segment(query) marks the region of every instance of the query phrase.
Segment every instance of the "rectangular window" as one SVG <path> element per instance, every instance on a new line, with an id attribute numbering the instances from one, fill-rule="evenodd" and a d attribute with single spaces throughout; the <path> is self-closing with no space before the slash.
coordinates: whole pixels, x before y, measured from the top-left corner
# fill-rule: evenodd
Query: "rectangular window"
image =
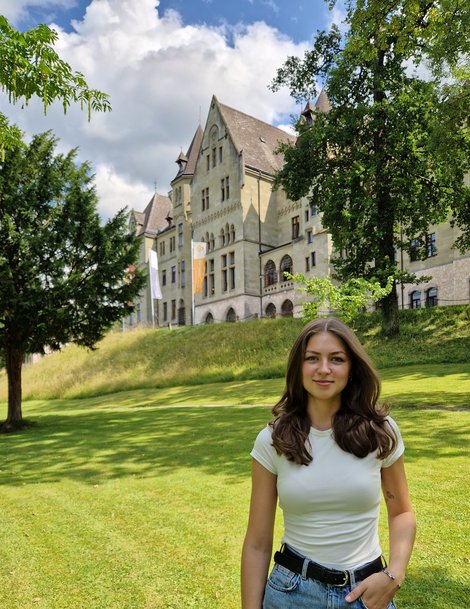
<path id="1" fill-rule="evenodd" d="M 163 321 L 167 321 L 168 317 L 168 311 L 167 302 L 164 302 L 163 305 Z"/>
<path id="2" fill-rule="evenodd" d="M 437 255 L 436 239 L 436 235 L 435 233 L 431 233 L 426 236 L 426 249 L 427 257 L 432 257 Z"/>
<path id="3" fill-rule="evenodd" d="M 185 270 L 185 261 L 183 260 L 180 265 L 180 284 L 183 289 L 185 286 L 186 279 Z"/>
<path id="4" fill-rule="evenodd" d="M 170 253 L 174 251 L 175 251 L 175 236 L 171 236 L 169 241 L 170 247 Z"/>
<path id="5" fill-rule="evenodd" d="M 219 163 L 222 163 L 223 159 L 223 148 L 221 147 L 219 147 Z"/>
<path id="6" fill-rule="evenodd" d="M 229 286 L 231 290 L 235 289 L 235 252 L 230 252 L 229 255 Z"/>
<path id="7" fill-rule="evenodd" d="M 176 266 L 172 266 L 171 269 L 171 282 L 172 284 L 176 283 Z"/>
<path id="8" fill-rule="evenodd" d="M 175 207 L 181 205 L 182 201 L 182 190 L 181 186 L 179 187 L 177 187 L 174 192 L 175 196 Z"/>
<path id="9" fill-rule="evenodd" d="M 229 178 L 228 175 L 225 179 L 225 199 L 229 199 L 230 192 L 229 185 Z"/>
<path id="10" fill-rule="evenodd" d="M 183 247 L 183 223 L 179 223 L 178 226 L 178 246 L 179 248 Z"/>
<path id="11" fill-rule="evenodd" d="M 308 230 L 307 233 L 307 240 L 308 244 L 311 244 L 313 241 L 313 235 L 312 230 Z"/>
<path id="12" fill-rule="evenodd" d="M 292 240 L 296 239 L 299 237 L 300 225 L 300 220 L 299 216 L 296 216 L 292 218 Z"/>
<path id="13" fill-rule="evenodd" d="M 171 319 L 174 320 L 176 319 L 176 300 L 172 300 L 171 303 Z"/>
<path id="14" fill-rule="evenodd" d="M 167 278 L 166 271 L 164 268 L 162 271 L 162 286 L 166 286 L 166 280 Z"/>
<path id="15" fill-rule="evenodd" d="M 217 151 L 215 147 L 212 150 L 212 167 L 216 167 L 217 161 Z"/>
<path id="16" fill-rule="evenodd" d="M 317 215 L 318 212 L 316 204 L 310 203 L 310 217 L 312 218 Z"/>
<path id="17" fill-rule="evenodd" d="M 222 291 L 225 292 L 228 290 L 228 273 L 227 260 L 227 256 L 225 253 L 221 258 L 222 276 Z"/>
<path id="18" fill-rule="evenodd" d="M 314 251 L 312 252 L 311 253 L 311 266 L 314 267 L 316 266 L 316 252 Z"/>
<path id="19" fill-rule="evenodd" d="M 164 256 L 165 254 L 165 241 L 161 241 L 160 244 L 159 251 L 160 249 L 160 256 Z"/>
<path id="20" fill-rule="evenodd" d="M 309 209 L 305 210 L 305 222 L 308 222 L 309 220 L 309 210 L 307 210 Z"/>
<path id="21" fill-rule="evenodd" d="M 214 259 L 210 259 L 208 262 L 209 270 L 208 274 L 209 280 L 208 289 L 209 295 L 213 295 L 215 292 L 215 276 L 214 267 L 215 269 Z"/>
<path id="22" fill-rule="evenodd" d="M 206 170 L 209 171 L 210 169 L 210 157 L 209 153 L 206 157 Z"/>
<path id="23" fill-rule="evenodd" d="M 420 259 L 420 252 L 421 244 L 419 240 L 417 239 L 412 239 L 410 242 L 410 247 L 409 251 L 410 261 L 415 261 Z"/>
<path id="24" fill-rule="evenodd" d="M 225 180 L 223 177 L 221 180 L 221 201 L 224 201 L 225 199 Z"/>
<path id="25" fill-rule="evenodd" d="M 207 187 L 201 191 L 202 209 L 202 211 L 209 209 L 209 188 Z"/>
<path id="26" fill-rule="evenodd" d="M 311 258 L 307 257 L 305 259 L 305 270 L 307 273 L 310 269 L 310 259 Z"/>

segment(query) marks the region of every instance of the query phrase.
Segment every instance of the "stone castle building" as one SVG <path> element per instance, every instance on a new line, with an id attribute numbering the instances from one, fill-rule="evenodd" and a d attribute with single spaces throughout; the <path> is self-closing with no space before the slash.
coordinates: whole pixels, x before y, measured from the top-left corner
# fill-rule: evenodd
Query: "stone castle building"
<path id="1" fill-rule="evenodd" d="M 331 275 L 332 240 L 322 225 L 316 207 L 305 199 L 290 201 L 281 189 L 273 191 L 273 176 L 284 160 L 275 152 L 281 142 L 294 141 L 294 137 L 275 127 L 223 104 L 214 95 L 204 129 L 198 127 L 186 154 L 181 153 L 176 161 L 178 168 L 168 197 L 155 193 L 143 212 L 131 212 L 131 227 L 142 237 L 141 264 L 148 264 L 149 249 L 154 248 L 158 255 L 159 275 L 162 299 L 152 300 L 150 286 L 144 290 L 133 317 L 127 320 L 127 325 L 145 324 L 163 327 L 301 314 L 303 296 L 283 274 L 301 272 L 307 277 Z M 430 306 L 470 302 L 470 252 L 463 256 L 451 247 L 456 235 L 449 223 L 431 227 L 427 239 L 428 258 L 414 261 L 404 252 L 398 252 L 399 264 L 420 276 L 433 278 L 420 285 L 399 285 L 400 304 L 404 307 Z M 193 297 L 191 239 L 206 242 L 206 272 L 202 291 Z M 321 93 L 314 108 L 309 102 L 303 113 L 306 120 L 312 120 L 316 112 L 328 111 L 329 104 L 325 94 Z"/>

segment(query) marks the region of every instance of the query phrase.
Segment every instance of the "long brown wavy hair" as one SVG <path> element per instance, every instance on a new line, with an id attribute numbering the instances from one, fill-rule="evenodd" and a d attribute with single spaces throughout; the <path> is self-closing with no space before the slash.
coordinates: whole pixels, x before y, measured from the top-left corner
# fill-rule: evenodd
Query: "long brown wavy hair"
<path id="1" fill-rule="evenodd" d="M 341 394 L 341 406 L 334 416 L 332 424 L 334 439 L 341 449 L 362 459 L 372 452 L 377 451 L 377 458 L 382 459 L 388 456 L 395 448 L 397 441 L 395 434 L 385 418 L 389 412 L 386 406 L 379 406 L 380 382 L 375 370 L 359 340 L 351 329 L 337 318 L 319 318 L 306 324 L 292 346 L 288 360 L 286 375 L 286 386 L 282 396 L 272 409 L 274 419 L 271 423 L 273 444 L 278 454 L 283 454 L 289 460 L 301 465 L 307 465 L 312 461 L 313 457 L 309 450 L 307 441 L 311 426 L 311 422 L 307 412 L 307 403 L 308 395 L 303 386 L 302 377 L 302 369 L 307 343 L 314 334 L 321 332 L 331 332 L 342 342 L 351 361 L 350 379 Z"/>

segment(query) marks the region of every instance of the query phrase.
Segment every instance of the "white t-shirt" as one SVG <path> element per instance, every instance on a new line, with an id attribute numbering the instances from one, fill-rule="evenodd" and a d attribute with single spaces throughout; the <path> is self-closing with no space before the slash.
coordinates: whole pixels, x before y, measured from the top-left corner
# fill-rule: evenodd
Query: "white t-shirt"
<path id="1" fill-rule="evenodd" d="M 397 437 L 396 449 L 384 460 L 377 459 L 375 452 L 362 459 L 342 450 L 333 439 L 332 430 L 322 431 L 311 428 L 309 438 L 313 460 L 308 466 L 295 464 L 276 452 L 272 444 L 271 429 L 268 425 L 257 436 L 251 456 L 269 471 L 277 476 L 277 489 L 280 507 L 283 511 L 285 532 L 282 541 L 316 562 L 333 569 L 354 569 L 374 559 L 382 553 L 378 536 L 378 526 L 381 492 L 381 469 L 392 465 L 404 452 L 404 445 L 397 425 L 391 418 L 386 417 Z"/>

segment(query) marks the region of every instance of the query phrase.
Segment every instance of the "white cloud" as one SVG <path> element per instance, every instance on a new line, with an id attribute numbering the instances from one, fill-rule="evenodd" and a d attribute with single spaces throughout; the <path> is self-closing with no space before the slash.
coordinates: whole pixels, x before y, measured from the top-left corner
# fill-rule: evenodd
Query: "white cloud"
<path id="1" fill-rule="evenodd" d="M 117 210 L 126 207 L 142 210 L 152 197 L 153 192 L 143 184 L 135 183 L 130 177 L 117 174 L 114 170 L 112 166 L 105 164 L 99 164 L 96 170 L 95 179 L 95 184 L 100 196 L 100 209 L 104 217 L 113 216 Z"/>
<path id="2" fill-rule="evenodd" d="M 30 8 L 41 7 L 42 12 L 43 10 L 50 11 L 51 17 L 52 18 L 56 9 L 65 9 L 70 8 L 76 5 L 76 0 L 1 0 L 1 14 L 7 18 L 13 25 L 15 25 L 26 19 Z"/>
<path id="3" fill-rule="evenodd" d="M 349 29 L 349 25 L 345 23 L 347 15 L 347 11 L 345 6 L 343 0 L 338 0 L 330 11 L 328 11 L 327 29 L 330 29 L 333 24 L 337 25 L 341 34 L 345 34 Z"/>
<path id="4" fill-rule="evenodd" d="M 40 103 L 32 103 L 26 111 L 8 105 L 6 98 L 0 100 L 0 108 L 29 133 L 36 133 L 52 128 L 61 140 L 61 148 L 68 149 L 78 146 L 80 158 L 90 160 L 94 167 L 101 212 L 106 217 L 126 204 L 142 210 L 153 193 L 155 179 L 160 193 L 166 193 L 177 170 L 175 161 L 181 149 L 187 150 L 201 116 L 203 126 L 213 93 L 221 102 L 271 123 L 278 122 L 297 109 L 286 89 L 274 95 L 267 86 L 288 55 L 303 55 L 306 46 L 296 44 L 262 22 L 236 28 L 183 25 L 177 13 L 170 11 L 162 15 L 155 8 L 155 0 L 92 0 L 82 21 L 74 23 L 74 32 L 67 33 L 54 26 L 59 32 L 58 52 L 76 69 L 83 72 L 89 84 L 110 94 L 113 109 L 111 113 L 93 115 L 91 123 L 87 122 L 86 113 L 72 107 L 64 118 L 60 105 L 50 108 L 44 118 Z"/>

